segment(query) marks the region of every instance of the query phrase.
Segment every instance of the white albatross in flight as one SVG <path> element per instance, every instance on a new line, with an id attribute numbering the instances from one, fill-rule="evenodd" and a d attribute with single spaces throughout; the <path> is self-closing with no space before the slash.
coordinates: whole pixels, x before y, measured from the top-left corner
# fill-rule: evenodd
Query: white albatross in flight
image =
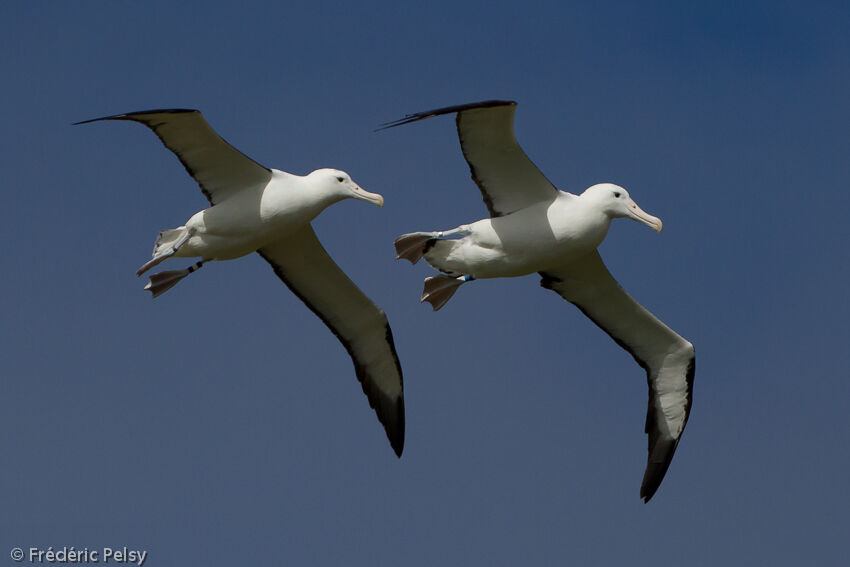
<path id="1" fill-rule="evenodd" d="M 422 300 L 431 303 L 435 311 L 441 308 L 462 284 L 475 279 L 521 276 L 539 272 L 542 287 L 554 291 L 573 304 L 635 358 L 647 373 L 649 399 L 645 430 L 649 437 L 648 461 L 639 496 L 648 502 L 657 490 L 669 466 L 690 414 L 695 366 L 694 347 L 629 296 L 610 275 L 597 251 L 614 218 L 631 218 L 660 232 L 661 220 L 641 210 L 622 187 L 608 183 L 594 185 L 578 196 L 556 189 L 526 156 L 513 135 L 514 101 L 488 101 L 420 112 L 382 126 L 388 128 L 454 112 L 461 148 L 491 217 L 447 231 L 406 233 L 395 241 L 397 256 L 415 263 L 421 258 L 445 274 L 426 278 Z"/>
<path id="2" fill-rule="evenodd" d="M 325 208 L 343 199 L 356 198 L 382 207 L 383 196 L 364 191 L 343 171 L 319 168 L 304 177 L 263 167 L 231 146 L 214 131 L 197 110 L 169 109 L 128 113 L 78 122 L 82 124 L 103 120 L 129 120 L 145 125 L 174 153 L 198 184 L 212 206 L 195 214 L 182 226 L 161 232 L 156 241 L 152 258 L 138 270 L 137 276 L 170 257 L 201 257 L 200 261 L 185 269 L 154 274 L 145 288 L 157 297 L 208 261 L 232 259 L 256 252 L 271 265 L 278 277 L 324 322 L 343 344 L 353 361 L 357 377 L 396 454 L 400 457 L 403 449 L 405 426 L 402 371 L 394 346 L 392 334 L 385 313 L 368 299 L 333 261 L 319 242 L 310 224 Z"/>

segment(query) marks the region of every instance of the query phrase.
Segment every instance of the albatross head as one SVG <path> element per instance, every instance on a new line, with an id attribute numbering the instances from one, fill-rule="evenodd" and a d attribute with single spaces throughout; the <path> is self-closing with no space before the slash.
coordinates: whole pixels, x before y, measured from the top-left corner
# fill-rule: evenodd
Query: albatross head
<path id="1" fill-rule="evenodd" d="M 382 207 L 384 202 L 383 197 L 379 194 L 367 192 L 354 182 L 348 174 L 342 171 L 334 169 L 318 169 L 309 174 L 309 177 L 315 180 L 320 187 L 338 200 L 349 198 L 359 199 Z"/>
<path id="2" fill-rule="evenodd" d="M 631 198 L 625 189 L 617 185 L 609 183 L 603 183 L 589 187 L 581 196 L 589 199 L 611 218 L 627 217 L 642 223 L 659 232 L 662 230 L 662 220 L 643 211 Z"/>

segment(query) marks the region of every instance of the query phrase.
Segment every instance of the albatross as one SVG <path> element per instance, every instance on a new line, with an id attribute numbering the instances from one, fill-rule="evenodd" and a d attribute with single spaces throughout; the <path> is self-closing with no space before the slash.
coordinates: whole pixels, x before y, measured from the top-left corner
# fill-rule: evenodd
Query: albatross
<path id="1" fill-rule="evenodd" d="M 534 165 L 515 140 L 513 125 L 516 102 L 495 100 L 442 108 L 413 114 L 383 125 L 381 129 L 395 127 L 441 115 L 454 114 L 462 152 L 491 217 L 443 231 L 405 233 L 395 241 L 397 257 L 415 263 L 422 258 L 443 274 L 426 278 L 422 299 L 438 311 L 462 285 L 473 280 L 539 274 L 541 287 L 552 290 L 576 307 L 634 357 L 635 361 L 646 370 L 649 394 L 645 431 L 648 435 L 648 459 L 639 494 L 646 503 L 653 497 L 666 473 L 687 422 L 691 406 L 695 366 L 694 347 L 629 296 L 609 273 L 597 251 L 614 218 L 629 218 L 661 232 L 662 221 L 640 209 L 624 188 L 610 183 L 596 184 L 577 195 L 557 190 Z"/>
<path id="2" fill-rule="evenodd" d="M 164 109 L 121 114 L 77 122 L 83 124 L 105 120 L 128 120 L 148 126 L 178 159 L 198 184 L 212 206 L 193 215 L 183 226 L 160 232 L 151 257 L 138 271 L 138 276 L 168 258 L 201 257 L 199 261 L 184 269 L 153 274 L 145 288 L 157 297 L 209 261 L 233 259 L 256 252 L 271 265 L 275 273 L 330 329 L 342 343 L 353 361 L 357 377 L 397 456 L 401 457 L 404 441 L 405 420 L 402 372 L 387 317 L 345 274 L 326 253 L 309 223 L 327 207 L 343 199 L 354 198 L 383 207 L 383 196 L 363 190 L 347 173 L 334 169 L 319 169 L 302 176 L 264 167 L 232 147 L 211 128 L 199 111 L 188 109 Z"/>

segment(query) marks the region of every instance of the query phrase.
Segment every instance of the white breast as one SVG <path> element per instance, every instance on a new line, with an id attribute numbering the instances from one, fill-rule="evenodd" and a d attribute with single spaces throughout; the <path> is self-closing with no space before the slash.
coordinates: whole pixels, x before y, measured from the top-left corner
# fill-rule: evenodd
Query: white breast
<path id="1" fill-rule="evenodd" d="M 249 254 L 266 245 L 285 237 L 309 223 L 325 208 L 326 204 L 322 199 L 322 195 L 310 190 L 310 186 L 302 182 L 303 178 L 275 171 L 273 177 L 265 187 L 250 188 L 194 215 L 185 225 L 196 233 L 180 251 L 187 256 L 202 256 L 206 258 L 229 259 Z"/>
<path id="2" fill-rule="evenodd" d="M 477 278 L 514 277 L 546 270 L 552 266 L 561 265 L 596 248 L 603 240 L 610 224 L 610 219 L 594 210 L 585 208 L 577 197 L 562 192 L 554 201 L 536 204 L 506 216 L 481 220 L 469 225 L 470 235 L 458 241 L 439 241 L 425 258 L 444 269 L 472 275 Z"/>

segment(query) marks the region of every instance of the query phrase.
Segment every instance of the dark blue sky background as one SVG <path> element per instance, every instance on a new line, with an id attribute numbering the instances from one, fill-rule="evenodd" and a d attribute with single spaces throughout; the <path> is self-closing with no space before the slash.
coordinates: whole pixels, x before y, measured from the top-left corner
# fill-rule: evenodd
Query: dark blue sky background
<path id="1" fill-rule="evenodd" d="M 845 3 L 509 2 L 354 3 L 6 2 L 0 9 L 2 103 L 0 110 L 3 270 L 0 279 L 0 452 L 0 565 L 14 546 L 131 547 L 148 550 L 151 567 L 178 565 L 842 565 L 847 560 L 850 450 L 848 317 L 850 12 Z M 517 99 L 516 134 L 530 157 L 559 188 L 576 193 L 601 180 L 623 184 L 642 207 L 665 221 L 661 235 L 633 222 L 616 221 L 600 251 L 613 274 L 632 295 L 697 346 L 693 413 L 666 480 L 648 506 L 637 498 L 646 454 L 644 372 L 599 329 L 532 277 L 470 283 L 438 314 L 417 302 L 427 268 L 393 261 L 392 239 L 403 232 L 451 228 L 487 215 L 447 117 L 375 134 L 377 125 L 419 110 L 491 98 Z M 404 457 L 396 459 L 361 391 L 344 348 L 257 256 L 210 266 L 154 302 L 133 273 L 147 258 L 158 230 L 178 226 L 207 202 L 177 161 L 148 130 L 131 123 L 70 126 L 72 122 L 115 113 L 165 107 L 199 108 L 221 136 L 264 165 L 302 174 L 319 167 L 339 167 L 387 200 L 383 210 L 350 200 L 329 208 L 313 225 L 331 255 L 388 314 L 405 374 L 407 433 Z"/>

